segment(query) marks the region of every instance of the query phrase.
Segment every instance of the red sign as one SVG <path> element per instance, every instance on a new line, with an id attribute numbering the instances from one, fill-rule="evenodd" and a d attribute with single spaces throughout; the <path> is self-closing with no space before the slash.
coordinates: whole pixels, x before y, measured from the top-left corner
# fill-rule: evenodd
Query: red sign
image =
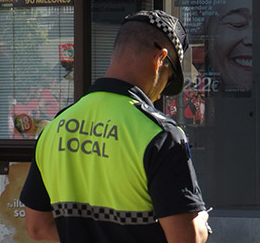
<path id="1" fill-rule="evenodd" d="M 62 44 L 59 46 L 60 60 L 62 62 L 73 62 L 74 60 L 74 45 L 72 44 Z"/>

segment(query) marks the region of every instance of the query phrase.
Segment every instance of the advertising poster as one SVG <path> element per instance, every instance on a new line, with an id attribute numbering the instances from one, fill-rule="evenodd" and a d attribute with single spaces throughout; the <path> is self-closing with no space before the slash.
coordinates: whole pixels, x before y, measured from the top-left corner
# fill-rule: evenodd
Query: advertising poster
<path id="1" fill-rule="evenodd" d="M 213 99 L 230 98 L 238 99 L 243 98 L 251 98 L 253 89 L 252 70 L 252 0 L 178 0 L 174 2 L 174 9 L 179 9 L 180 17 L 187 31 L 190 45 L 190 47 L 186 54 L 183 65 L 185 80 L 184 91 L 177 97 L 165 97 L 164 108 L 166 114 L 176 119 L 180 125 L 189 125 L 201 126 L 214 123 L 214 104 Z"/>
<path id="2" fill-rule="evenodd" d="M 197 70 L 202 76 L 207 78 L 207 86 L 203 91 L 211 92 L 215 95 L 227 97 L 251 97 L 252 85 L 252 0 L 183 0 L 181 1 L 176 1 L 176 6 L 180 7 L 181 16 L 187 29 L 192 50 L 192 60 L 193 64 Z"/>
<path id="3" fill-rule="evenodd" d="M 26 229 L 25 222 L 25 213 L 24 206 L 19 199 L 20 193 L 25 180 L 29 170 L 30 163 L 10 163 L 9 173 L 6 175 L 0 175 L 0 230 L 0 243 L 28 243 L 35 242 L 29 236 Z"/>

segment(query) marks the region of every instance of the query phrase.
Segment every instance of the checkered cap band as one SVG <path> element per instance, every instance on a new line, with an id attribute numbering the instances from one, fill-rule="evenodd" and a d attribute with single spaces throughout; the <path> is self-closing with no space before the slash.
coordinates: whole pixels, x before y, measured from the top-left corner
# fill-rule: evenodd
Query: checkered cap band
<path id="1" fill-rule="evenodd" d="M 185 30 L 182 25 L 179 19 L 164 12 L 159 10 L 154 10 L 156 11 L 141 11 L 135 14 L 127 16 L 125 19 L 125 23 L 126 22 L 130 20 L 145 21 L 155 26 L 162 31 L 163 31 L 168 38 L 172 43 L 178 55 L 180 63 L 182 62 L 184 57 L 184 53 L 188 47 L 187 35 Z"/>
<path id="2" fill-rule="evenodd" d="M 155 223 L 156 221 L 153 211 L 121 211 L 110 208 L 104 207 L 91 206 L 91 205 L 86 203 L 66 202 L 62 202 L 60 203 L 52 204 L 53 208 L 53 212 L 54 218 L 63 217 L 76 217 L 91 218 L 98 221 L 104 221 L 116 223 L 122 225 L 139 225 Z"/>
<path id="3" fill-rule="evenodd" d="M 149 15 L 150 23 L 157 26 L 160 29 L 164 32 L 171 41 L 173 44 L 178 55 L 180 62 L 182 62 L 184 56 L 184 52 L 181 44 L 178 38 L 172 29 L 165 21 L 163 18 L 159 18 L 155 15 Z M 171 21 L 174 26 L 177 24 L 177 20 L 168 19 L 167 21 Z"/>

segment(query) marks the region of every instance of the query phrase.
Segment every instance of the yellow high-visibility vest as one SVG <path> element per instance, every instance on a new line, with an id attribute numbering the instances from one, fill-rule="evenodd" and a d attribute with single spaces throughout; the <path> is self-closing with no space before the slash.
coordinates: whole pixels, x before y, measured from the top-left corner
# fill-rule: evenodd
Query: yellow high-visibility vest
<path id="1" fill-rule="evenodd" d="M 51 203 L 58 209 L 62 206 L 75 203 L 86 204 L 92 207 L 101 207 L 120 211 L 145 212 L 152 211 L 153 207 L 151 199 L 148 192 L 146 176 L 143 163 L 143 159 L 146 147 L 150 142 L 162 129 L 153 121 L 147 122 L 149 118 L 134 106 L 138 101 L 130 97 L 108 92 L 94 92 L 85 96 L 73 106 L 73 109 L 69 108 L 54 119 L 43 131 L 38 141 L 36 149 L 36 161 L 40 171 L 46 188 L 50 197 Z"/>

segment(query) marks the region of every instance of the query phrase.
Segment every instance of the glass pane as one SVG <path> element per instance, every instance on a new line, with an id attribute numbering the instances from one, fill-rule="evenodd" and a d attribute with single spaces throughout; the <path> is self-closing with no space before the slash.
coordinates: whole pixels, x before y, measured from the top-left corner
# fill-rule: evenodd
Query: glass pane
<path id="1" fill-rule="evenodd" d="M 68 6 L 64 7 L 40 7 L 34 8 L 16 7 L 14 8 L 0 9 L 0 16 L 1 22 L 0 31 L 0 93 L 1 97 L 0 112 L 0 139 L 5 139 L 9 138 L 16 139 L 35 139 L 43 128 L 55 115 L 59 110 L 73 102 L 74 90 L 73 70 L 74 56 L 74 28 L 73 24 L 74 10 L 73 6 Z"/>
<path id="2" fill-rule="evenodd" d="M 153 1 L 151 0 L 135 1 L 137 0 L 125 0 L 121 1 L 115 0 L 106 0 L 94 1 L 92 0 L 92 27 L 91 31 L 92 45 L 92 74 L 91 72 L 92 82 L 101 77 L 105 74 L 110 62 L 110 58 L 113 47 L 116 34 L 125 16 L 128 14 L 145 9 L 146 10 L 153 10 Z"/>
<path id="3" fill-rule="evenodd" d="M 252 0 L 209 0 L 203 1 L 177 0 L 172 2 L 172 13 L 179 15 L 188 32 L 190 47 L 186 54 L 183 65 L 185 76 L 185 84 L 184 91 L 176 97 L 165 97 L 164 104 L 164 112 L 174 118 L 185 131 L 192 147 L 194 162 L 206 202 L 212 205 L 225 207 L 232 206 L 258 205 L 258 176 L 256 172 L 258 167 L 256 148 L 257 141 L 256 136 L 257 129 L 256 118 L 260 114 L 256 110 L 256 102 L 257 93 L 253 83 L 252 68 Z"/>

